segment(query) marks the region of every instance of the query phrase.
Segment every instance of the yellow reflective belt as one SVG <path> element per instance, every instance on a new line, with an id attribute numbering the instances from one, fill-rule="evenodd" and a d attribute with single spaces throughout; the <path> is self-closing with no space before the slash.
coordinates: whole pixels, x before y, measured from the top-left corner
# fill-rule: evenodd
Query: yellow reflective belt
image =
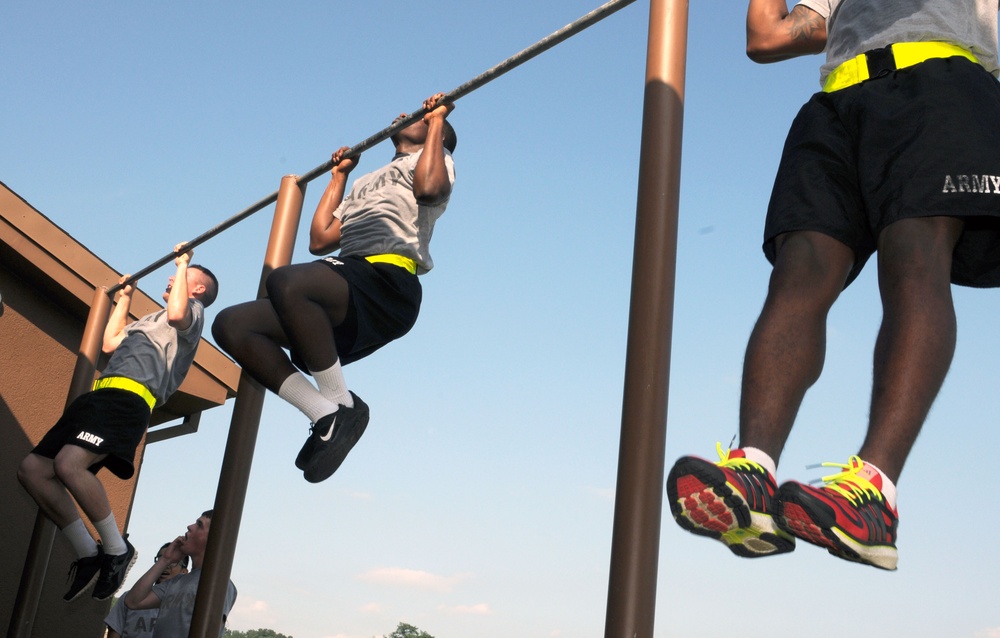
<path id="1" fill-rule="evenodd" d="M 897 69 L 909 67 L 933 58 L 963 57 L 979 64 L 975 55 L 960 46 L 944 42 L 902 42 L 891 45 L 892 55 Z M 867 53 L 863 53 L 837 66 L 827 77 L 822 90 L 829 93 L 858 84 L 870 78 L 869 73 Z"/>
<path id="2" fill-rule="evenodd" d="M 111 376 L 98 379 L 94 382 L 93 390 L 113 388 L 128 391 L 138 395 L 144 400 L 152 411 L 156 403 L 156 399 L 148 389 L 143 385 L 131 379 L 123 377 Z"/>
<path id="3" fill-rule="evenodd" d="M 392 254 L 381 254 L 364 257 L 369 263 L 389 263 L 400 267 L 415 275 L 417 271 L 417 265 L 414 260 L 400 255 Z"/>

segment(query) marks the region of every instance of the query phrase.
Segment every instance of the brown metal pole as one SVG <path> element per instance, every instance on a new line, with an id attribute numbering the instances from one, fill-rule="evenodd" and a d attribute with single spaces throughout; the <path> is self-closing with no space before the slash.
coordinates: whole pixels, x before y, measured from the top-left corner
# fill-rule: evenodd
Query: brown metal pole
<path id="1" fill-rule="evenodd" d="M 265 389 L 244 371 L 241 375 L 237 391 L 228 439 L 221 470 L 204 565 L 198 589 L 189 638 L 217 638 L 222 632 L 222 613 L 231 574 L 265 394 Z M 306 183 L 297 184 L 297 175 L 288 175 L 282 179 L 279 191 L 257 297 L 266 296 L 265 281 L 272 270 L 290 263 L 302 208 Z"/>
<path id="2" fill-rule="evenodd" d="M 654 625 L 656 582 L 663 492 L 667 405 L 676 261 L 681 147 L 688 8 L 688 0 L 651 0 L 634 252 L 617 487 L 615 507 L 605 638 L 652 638 Z"/>
<path id="3" fill-rule="evenodd" d="M 36 517 L 7 634 L 8 638 L 29 638 L 31 635 L 57 527 L 39 510 Z M 79 396 L 91 390 L 104 332 L 110 312 L 110 298 L 106 287 L 97 287 L 85 327 L 66 402 L 66 407 Z"/>

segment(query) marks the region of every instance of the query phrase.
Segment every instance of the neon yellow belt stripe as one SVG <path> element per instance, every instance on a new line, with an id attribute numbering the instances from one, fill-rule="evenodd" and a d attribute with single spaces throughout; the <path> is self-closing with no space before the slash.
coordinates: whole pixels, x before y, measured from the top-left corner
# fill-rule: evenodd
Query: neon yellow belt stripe
<path id="1" fill-rule="evenodd" d="M 963 57 L 978 64 L 979 62 L 975 55 L 960 46 L 944 42 L 903 42 L 891 45 L 893 57 L 897 69 L 909 67 L 933 58 Z M 826 78 L 823 88 L 823 92 L 832 92 L 858 84 L 870 78 L 866 54 L 861 54 L 837 66 Z"/>
<path id="2" fill-rule="evenodd" d="M 113 388 L 128 391 L 138 395 L 144 400 L 152 411 L 156 403 L 156 399 L 148 389 L 143 385 L 129 378 L 113 376 L 97 379 L 94 383 L 93 390 Z"/>
<path id="3" fill-rule="evenodd" d="M 397 254 L 381 254 L 364 257 L 371 263 L 389 263 L 403 268 L 415 275 L 417 271 L 417 265 L 414 260 Z"/>

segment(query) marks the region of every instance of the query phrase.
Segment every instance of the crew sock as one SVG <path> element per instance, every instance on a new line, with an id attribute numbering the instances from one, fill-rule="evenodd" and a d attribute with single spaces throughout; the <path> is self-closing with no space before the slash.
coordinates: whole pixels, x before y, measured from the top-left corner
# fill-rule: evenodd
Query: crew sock
<path id="1" fill-rule="evenodd" d="M 119 531 L 113 514 L 109 514 L 105 519 L 93 522 L 95 528 L 100 536 L 105 555 L 112 556 L 117 556 L 123 554 L 128 550 L 124 540 Z"/>
<path id="2" fill-rule="evenodd" d="M 78 518 L 60 530 L 71 544 L 78 558 L 84 558 L 96 556 L 98 553 L 98 545 L 87 529 L 81 518 Z"/>
<path id="3" fill-rule="evenodd" d="M 346 386 L 342 371 L 342 367 L 339 358 L 330 368 L 320 371 L 309 370 L 317 384 L 320 393 L 327 399 L 337 404 L 349 407 L 353 407 L 353 400 Z"/>
<path id="4" fill-rule="evenodd" d="M 279 388 L 278 396 L 302 411 L 314 424 L 324 416 L 328 415 L 338 410 L 338 404 L 324 397 L 301 372 L 295 372 L 286 379 Z"/>

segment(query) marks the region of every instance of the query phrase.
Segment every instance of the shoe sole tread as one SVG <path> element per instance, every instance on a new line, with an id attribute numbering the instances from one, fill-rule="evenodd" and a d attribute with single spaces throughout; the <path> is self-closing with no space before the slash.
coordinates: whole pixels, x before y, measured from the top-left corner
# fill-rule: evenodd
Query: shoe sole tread
<path id="1" fill-rule="evenodd" d="M 782 537 L 783 531 L 777 527 L 770 514 L 752 511 L 739 490 L 728 482 L 725 472 L 715 464 L 696 457 L 683 457 L 673 467 L 668 478 L 667 489 L 671 511 L 678 525 L 689 532 L 718 540 L 726 545 L 736 555 L 747 558 L 760 557 L 789 552 L 794 549 L 794 539 Z"/>

